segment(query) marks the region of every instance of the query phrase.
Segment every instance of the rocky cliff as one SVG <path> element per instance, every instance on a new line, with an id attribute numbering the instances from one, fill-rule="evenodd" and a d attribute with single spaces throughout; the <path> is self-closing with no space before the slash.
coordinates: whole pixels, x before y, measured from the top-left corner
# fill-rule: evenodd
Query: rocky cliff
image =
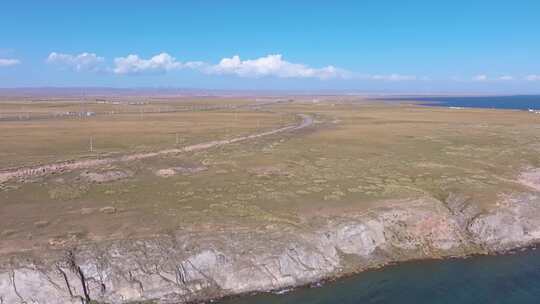
<path id="1" fill-rule="evenodd" d="M 361 213 L 350 212 L 336 216 L 315 216 L 299 226 L 268 226 L 258 229 L 221 230 L 210 232 L 178 231 L 150 239 L 120 240 L 85 245 L 61 251 L 33 252 L 2 258 L 0 265 L 0 304 L 28 303 L 53 304 L 76 303 L 129 303 L 134 301 L 151 300 L 161 303 L 184 303 L 255 291 L 266 291 L 305 284 L 395 262 L 413 259 L 434 258 L 498 252 L 535 243 L 540 239 L 540 197 L 533 193 L 500 196 L 499 203 L 489 210 L 476 209 L 466 198 L 451 194 L 444 202 L 427 197 L 394 203 L 390 202 Z"/>

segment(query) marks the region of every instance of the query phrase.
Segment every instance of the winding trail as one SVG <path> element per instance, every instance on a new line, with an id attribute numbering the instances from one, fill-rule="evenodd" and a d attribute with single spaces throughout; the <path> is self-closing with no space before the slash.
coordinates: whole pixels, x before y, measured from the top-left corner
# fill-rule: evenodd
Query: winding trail
<path id="1" fill-rule="evenodd" d="M 119 162 L 126 162 L 145 159 L 170 154 L 176 154 L 188 152 L 194 152 L 244 141 L 276 134 L 305 128 L 313 124 L 313 118 L 305 114 L 296 114 L 302 118 L 302 122 L 297 125 L 292 125 L 264 132 L 225 140 L 219 140 L 187 146 L 182 148 L 167 149 L 154 152 L 131 154 L 122 156 L 99 159 L 81 160 L 74 160 L 29 167 L 23 167 L 0 170 L 0 184 L 13 179 L 21 179 L 31 177 L 37 177 L 55 173 L 63 173 L 75 170 L 101 166 Z"/>

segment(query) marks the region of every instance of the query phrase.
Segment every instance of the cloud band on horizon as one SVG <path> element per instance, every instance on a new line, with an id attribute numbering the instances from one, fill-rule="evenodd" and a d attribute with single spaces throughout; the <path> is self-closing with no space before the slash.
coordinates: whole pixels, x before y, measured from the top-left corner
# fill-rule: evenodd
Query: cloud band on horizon
<path id="1" fill-rule="evenodd" d="M 242 60 L 238 55 L 222 58 L 216 65 L 199 61 L 190 61 L 182 62 L 165 52 L 158 54 L 147 59 L 143 58 L 136 54 L 131 54 L 124 57 L 114 57 L 113 67 L 97 68 L 104 62 L 104 58 L 92 53 L 85 52 L 77 55 L 52 52 L 45 61 L 50 64 L 56 64 L 64 68 L 70 68 L 76 71 L 107 71 L 114 74 L 123 75 L 160 74 L 172 71 L 187 69 L 195 70 L 208 75 L 232 75 L 243 78 L 260 78 L 267 77 L 328 80 L 333 79 L 355 79 L 381 81 L 408 81 L 417 80 L 417 76 L 411 75 L 392 74 L 386 75 L 374 75 L 358 74 L 330 65 L 319 68 L 311 67 L 304 64 L 291 62 L 284 59 L 282 54 L 272 54 L 254 59 Z"/>
<path id="2" fill-rule="evenodd" d="M 188 68 L 195 69 L 205 65 L 203 62 L 181 62 L 167 53 L 161 53 L 148 59 L 144 59 L 135 54 L 131 54 L 125 57 L 118 57 L 114 59 L 114 68 L 111 70 L 116 74 L 130 74 L 153 73 L 163 73 L 168 71 L 184 69 Z"/>
<path id="3" fill-rule="evenodd" d="M 77 71 L 97 71 L 101 69 L 100 65 L 105 61 L 104 57 L 97 56 L 95 53 L 90 53 L 86 52 L 76 55 L 67 54 L 51 52 L 45 61 L 50 64 L 55 64 L 59 66 Z"/>
<path id="4" fill-rule="evenodd" d="M 124 57 L 115 57 L 112 66 L 105 66 L 105 58 L 92 53 L 84 52 L 76 55 L 53 52 L 47 57 L 46 62 L 76 71 L 103 71 L 114 74 L 119 75 L 163 74 L 168 72 L 182 70 L 194 70 L 209 75 L 232 75 L 243 78 L 260 78 L 267 77 L 328 80 L 333 79 L 351 79 L 373 81 L 401 82 L 406 81 L 429 81 L 430 77 L 419 77 L 415 75 L 400 74 L 396 73 L 388 74 L 360 74 L 330 65 L 318 68 L 299 63 L 290 62 L 284 59 L 282 54 L 272 54 L 254 59 L 243 60 L 237 55 L 223 58 L 216 64 L 199 61 L 180 61 L 166 52 L 160 53 L 147 59 L 143 58 L 136 54 L 130 54 Z M 532 74 L 518 78 L 509 75 L 505 75 L 495 78 L 490 77 L 484 74 L 480 74 L 471 78 L 472 82 L 503 81 L 514 81 L 520 79 L 526 81 L 540 81 L 540 75 Z M 4 61 L 4 66 L 19 64 L 18 60 L 11 59 L 0 59 L 0 67 Z"/>
<path id="5" fill-rule="evenodd" d="M 322 68 L 313 68 L 303 64 L 289 62 L 283 59 L 282 54 L 273 54 L 251 60 L 241 60 L 238 55 L 228 58 L 223 58 L 218 64 L 207 67 L 204 72 L 211 74 L 230 74 L 242 77 L 249 77 L 256 78 L 268 76 L 273 76 L 281 78 L 318 78 L 322 80 L 336 78 L 349 78 L 351 73 L 345 70 L 330 65 Z"/>
<path id="6" fill-rule="evenodd" d="M 21 63 L 21 61 L 17 59 L 7 58 L 0 58 L 0 67 L 7 67 L 17 65 Z"/>

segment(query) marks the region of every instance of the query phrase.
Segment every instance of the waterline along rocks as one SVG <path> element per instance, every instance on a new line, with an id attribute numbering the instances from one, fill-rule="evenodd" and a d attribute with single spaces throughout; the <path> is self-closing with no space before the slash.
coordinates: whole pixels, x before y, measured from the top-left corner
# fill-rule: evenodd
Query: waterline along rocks
<path id="1" fill-rule="evenodd" d="M 179 231 L 150 239 L 122 240 L 79 246 L 68 251 L 53 251 L 36 258 L 32 253 L 4 259 L 0 275 L 0 293 L 3 303 L 88 303 L 92 300 L 101 303 L 126 303 L 143 300 L 154 300 L 160 303 L 180 303 L 211 299 L 229 295 L 257 291 L 265 291 L 301 285 L 393 262 L 414 259 L 463 256 L 478 253 L 492 253 L 532 244 L 540 239 L 540 198 L 536 193 L 504 198 L 498 209 L 484 214 L 457 214 L 443 202 L 427 197 L 400 203 L 391 202 L 360 214 L 350 213 L 338 216 L 313 218 L 302 228 L 292 226 L 278 229 L 268 228 L 258 231 L 220 231 L 201 233 Z"/>

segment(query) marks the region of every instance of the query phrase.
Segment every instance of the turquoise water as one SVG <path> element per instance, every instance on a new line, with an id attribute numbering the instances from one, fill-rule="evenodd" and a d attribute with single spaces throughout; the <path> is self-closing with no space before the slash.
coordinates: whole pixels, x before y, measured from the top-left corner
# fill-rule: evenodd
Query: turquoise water
<path id="1" fill-rule="evenodd" d="M 221 304 L 356 304 L 385 303 L 415 304 L 460 303 L 513 303 L 535 304 L 540 303 L 540 250 L 528 250 L 511 255 L 493 256 L 482 256 L 463 259 L 410 262 L 361 273 L 352 277 L 343 279 L 315 288 L 301 288 L 282 295 L 264 294 L 231 299 L 219 302 Z"/>
<path id="2" fill-rule="evenodd" d="M 518 109 L 522 110 L 533 109 L 540 109 L 540 95 L 518 95 L 514 96 L 479 96 L 469 97 L 465 96 L 459 97 L 454 96 L 452 97 L 413 97 L 399 98 L 393 99 L 399 101 L 417 101 L 424 105 L 433 106 L 460 107 L 485 108 L 512 109 Z"/>

